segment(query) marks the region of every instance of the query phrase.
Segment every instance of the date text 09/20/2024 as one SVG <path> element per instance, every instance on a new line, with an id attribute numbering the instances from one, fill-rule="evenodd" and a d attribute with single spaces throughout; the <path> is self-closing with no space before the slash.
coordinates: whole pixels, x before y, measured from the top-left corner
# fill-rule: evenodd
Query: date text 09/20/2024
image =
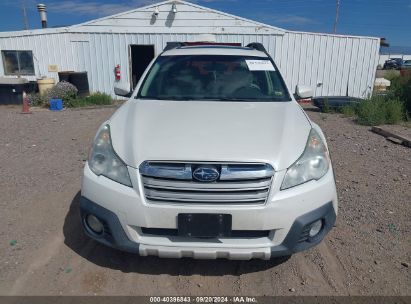
<path id="1" fill-rule="evenodd" d="M 150 297 L 149 300 L 150 303 L 256 303 L 258 302 L 255 297 L 241 296 L 234 296 L 230 297 L 224 296 L 198 296 L 194 297 L 186 296 L 161 296 L 157 297 Z"/>

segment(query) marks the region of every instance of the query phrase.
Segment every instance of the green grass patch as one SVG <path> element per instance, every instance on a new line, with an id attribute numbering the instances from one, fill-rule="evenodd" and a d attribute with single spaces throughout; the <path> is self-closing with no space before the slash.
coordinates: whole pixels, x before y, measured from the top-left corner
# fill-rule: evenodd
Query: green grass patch
<path id="1" fill-rule="evenodd" d="M 341 114 L 342 114 L 346 117 L 354 117 L 356 114 L 356 110 L 355 106 L 349 105 L 351 106 L 347 106 L 343 107 L 339 110 Z"/>
<path id="2" fill-rule="evenodd" d="M 372 126 L 386 124 L 401 124 L 405 126 L 410 126 L 411 120 L 411 76 L 399 76 L 395 73 L 389 74 L 385 76 L 391 80 L 391 85 L 385 95 L 376 95 L 355 105 L 346 106 L 338 111 L 347 117 L 355 117 L 359 124 Z"/>
<path id="3" fill-rule="evenodd" d="M 373 97 L 360 103 L 353 108 L 357 117 L 357 123 L 364 125 L 369 125 L 371 126 L 385 124 L 396 124 L 404 121 L 405 117 L 404 103 L 396 98 L 392 98 L 385 96 L 373 96 Z"/>
<path id="4" fill-rule="evenodd" d="M 387 125 L 388 124 L 397 124 L 403 121 L 404 121 L 405 117 L 404 103 L 398 99 L 390 99 L 386 104 L 386 116 L 385 116 Z"/>
<path id="5" fill-rule="evenodd" d="M 392 79 L 391 80 L 391 85 L 389 89 L 388 93 L 392 98 L 396 98 L 403 101 L 404 103 L 405 109 L 407 113 L 407 118 L 411 117 L 411 75 L 407 75 L 409 76 L 396 77 Z"/>
<path id="6" fill-rule="evenodd" d="M 325 113 L 331 113 L 332 111 L 329 105 L 328 99 L 326 99 L 328 98 L 324 99 L 324 103 L 322 108 L 322 112 Z"/>
<path id="7" fill-rule="evenodd" d="M 83 98 L 75 96 L 64 96 L 64 98 L 57 97 L 63 100 L 64 107 L 71 108 L 92 106 L 105 105 L 113 105 L 113 100 L 110 95 L 103 93 L 97 92 L 90 94 L 92 95 Z M 49 103 L 50 97 L 47 95 L 49 94 L 41 95 L 39 93 L 29 94 L 30 105 L 33 106 L 49 107 Z"/>
<path id="8" fill-rule="evenodd" d="M 73 99 L 66 103 L 67 107 L 82 107 L 98 105 L 109 105 L 113 104 L 113 101 L 110 95 L 104 93 L 96 92 L 87 97 Z"/>

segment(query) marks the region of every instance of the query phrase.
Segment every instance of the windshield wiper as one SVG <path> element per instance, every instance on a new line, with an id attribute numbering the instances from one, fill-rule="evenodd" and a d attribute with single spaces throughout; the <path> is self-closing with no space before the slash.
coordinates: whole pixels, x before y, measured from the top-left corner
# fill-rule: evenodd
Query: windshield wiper
<path id="1" fill-rule="evenodd" d="M 235 102 L 236 101 L 253 102 L 257 101 L 258 102 L 283 101 L 287 101 L 287 99 L 281 98 L 247 98 L 225 97 L 199 97 L 177 96 L 143 96 L 145 97 L 140 96 L 136 96 L 136 99 L 153 100 L 167 100 L 186 101 L 190 101 L 188 100 L 195 101 L 231 101 Z"/>
<path id="2" fill-rule="evenodd" d="M 183 101 L 188 100 L 195 100 L 195 98 L 186 96 L 166 96 L 162 97 L 158 97 L 159 99 L 164 100 L 178 100 L 176 101 L 181 100 Z"/>
<path id="3" fill-rule="evenodd" d="M 209 98 L 205 97 L 201 99 L 203 100 L 220 101 L 257 101 L 261 99 L 255 98 L 241 98 L 227 97 L 223 97 Z"/>
<path id="4" fill-rule="evenodd" d="M 137 96 L 136 99 L 161 100 L 183 100 L 181 101 L 190 100 L 195 100 L 195 99 L 191 97 L 177 96 L 161 96 L 163 97 L 157 96 Z"/>

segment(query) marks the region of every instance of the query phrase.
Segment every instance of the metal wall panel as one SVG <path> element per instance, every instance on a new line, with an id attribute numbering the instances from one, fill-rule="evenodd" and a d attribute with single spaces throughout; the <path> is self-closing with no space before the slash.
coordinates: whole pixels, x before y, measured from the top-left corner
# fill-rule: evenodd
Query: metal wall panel
<path id="1" fill-rule="evenodd" d="M 68 41 L 68 34 L 52 34 L 48 35 L 39 35 L 5 38 L 0 38 L 0 50 L 31 50 L 33 53 L 33 58 L 36 76 L 23 76 L 31 80 L 41 77 L 49 77 L 58 78 L 57 73 L 52 72 L 48 72 L 48 65 L 57 64 L 60 70 L 78 70 L 79 66 L 78 62 L 80 58 L 74 53 L 71 45 Z M 0 65 L 0 76 L 4 75 L 4 70 L 2 62 Z"/>
<path id="2" fill-rule="evenodd" d="M 288 32 L 282 38 L 282 50 L 280 58 L 276 57 L 277 63 L 280 59 L 279 65 L 289 87 L 292 91 L 297 84 L 306 84 L 312 86 L 315 90 L 315 95 L 320 96 L 347 95 L 357 97 L 365 98 L 371 93 L 375 75 L 375 71 L 377 64 L 379 43 L 378 39 L 362 37 L 353 37 L 306 33 Z"/>

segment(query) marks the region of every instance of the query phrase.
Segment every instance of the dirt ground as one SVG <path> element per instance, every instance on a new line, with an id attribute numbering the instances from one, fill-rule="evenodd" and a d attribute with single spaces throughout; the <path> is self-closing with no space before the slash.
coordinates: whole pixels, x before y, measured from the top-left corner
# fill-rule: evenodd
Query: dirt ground
<path id="1" fill-rule="evenodd" d="M 0 106 L 0 295 L 237 295 L 411 295 L 411 233 L 411 149 L 394 144 L 347 119 L 335 114 L 308 113 L 323 129 L 328 139 L 336 175 L 340 207 L 336 226 L 318 247 L 285 259 L 241 261 L 144 258 L 107 248 L 89 239 L 83 234 L 78 211 L 81 174 L 91 141 L 99 125 L 114 112 L 113 108 L 85 110 L 68 110 L 58 113 L 42 110 L 29 115 L 18 114 L 19 108 Z"/>

